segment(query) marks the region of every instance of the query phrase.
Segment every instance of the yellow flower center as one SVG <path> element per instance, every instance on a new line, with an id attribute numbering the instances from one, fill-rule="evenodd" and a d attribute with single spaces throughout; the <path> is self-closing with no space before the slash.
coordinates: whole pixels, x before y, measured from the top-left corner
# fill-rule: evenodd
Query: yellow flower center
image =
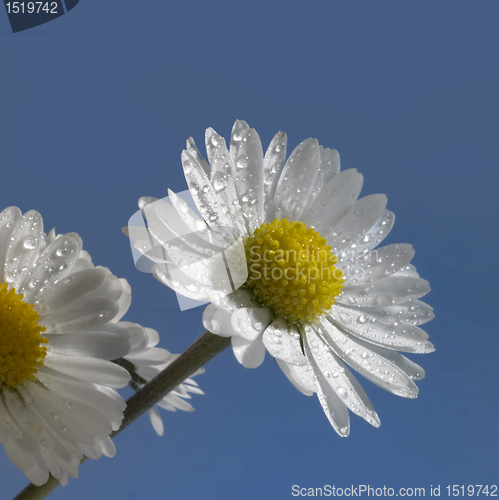
<path id="1" fill-rule="evenodd" d="M 283 317 L 291 323 L 297 323 L 307 320 L 312 320 L 331 308 L 341 291 L 345 276 L 340 270 L 334 267 L 338 259 L 332 252 L 325 239 L 317 232 L 303 223 L 276 218 L 272 223 L 264 223 L 245 241 L 245 249 L 248 268 L 248 279 L 246 284 L 254 293 L 257 299 L 276 314 Z"/>
<path id="2" fill-rule="evenodd" d="M 33 305 L 23 301 L 23 294 L 17 295 L 13 287 L 9 292 L 7 283 L 0 286 L 0 385 L 5 384 L 12 387 L 22 383 L 28 379 L 33 379 L 39 366 L 43 365 L 43 361 L 46 355 L 47 348 L 43 344 L 49 343 L 47 339 L 40 335 L 46 329 L 38 325 L 39 314 L 33 310 Z"/>

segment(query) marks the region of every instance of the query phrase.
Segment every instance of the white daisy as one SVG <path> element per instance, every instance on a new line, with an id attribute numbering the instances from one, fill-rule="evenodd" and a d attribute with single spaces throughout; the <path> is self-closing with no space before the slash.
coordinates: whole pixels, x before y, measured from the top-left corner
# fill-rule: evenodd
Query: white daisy
<path id="1" fill-rule="evenodd" d="M 144 328 L 139 325 L 131 323 L 125 323 L 130 334 L 131 352 L 126 356 L 123 365 L 132 375 L 131 385 L 136 390 L 140 389 L 174 361 L 180 355 L 171 353 L 166 349 L 156 347 L 160 339 L 157 331 L 149 328 Z M 184 400 L 192 398 L 189 393 L 204 394 L 192 378 L 188 378 L 165 396 L 154 406 L 147 411 L 154 429 L 158 435 L 162 436 L 164 432 L 164 426 L 157 406 L 170 411 L 182 410 L 187 411 L 194 411 L 193 407 Z M 192 377 L 204 373 L 204 367 L 194 373 Z"/>
<path id="2" fill-rule="evenodd" d="M 115 446 L 108 436 L 121 425 L 125 403 L 115 390 L 128 384 L 130 377 L 126 370 L 109 361 L 128 354 L 130 347 L 128 330 L 117 323 L 130 306 L 130 291 L 126 281 L 115 278 L 107 268 L 94 267 L 88 253 L 83 251 L 80 237 L 75 232 L 56 236 L 53 229 L 48 236 L 44 233 L 42 217 L 35 211 L 29 211 L 23 216 L 17 207 L 9 207 L 0 213 L 0 441 L 13 464 L 22 470 L 30 481 L 36 485 L 44 484 L 48 480 L 49 472 L 63 484 L 67 484 L 68 476 L 77 477 L 80 461 L 84 455 L 94 459 L 115 454 Z"/>
<path id="3" fill-rule="evenodd" d="M 206 131 L 207 162 L 203 158 L 190 138 L 181 159 L 189 189 L 205 223 L 173 193 L 169 193 L 173 206 L 150 198 L 141 199 L 140 205 L 150 230 L 131 228 L 136 247 L 156 263 L 152 270 L 158 279 L 177 292 L 194 299 L 213 302 L 204 310 L 203 321 L 206 328 L 217 335 L 230 336 L 236 359 L 246 367 L 255 368 L 262 363 L 266 350 L 272 355 L 294 386 L 307 396 L 316 393 L 331 424 L 342 437 L 349 434 L 349 409 L 375 426 L 379 426 L 379 419 L 369 399 L 346 365 L 381 387 L 399 396 L 415 398 L 418 390 L 413 380 L 424 378 L 424 370 L 398 352 L 425 353 L 433 351 L 428 335 L 416 326 L 433 319 L 432 308 L 418 300 L 431 289 L 410 264 L 414 251 L 409 244 L 393 244 L 374 250 L 388 234 L 394 222 L 394 214 L 386 209 L 386 195 L 376 194 L 358 199 L 364 177 L 354 169 L 341 171 L 338 151 L 321 147 L 316 139 L 307 139 L 297 146 L 286 161 L 286 135 L 279 131 L 264 154 L 258 134 L 243 121 L 235 121 L 228 151 L 224 139 L 211 128 Z M 245 284 L 228 296 L 219 269 L 210 268 L 211 257 L 236 242 L 239 237 L 244 244 L 248 275 Z M 234 264 L 229 257 L 227 266 L 233 271 Z"/>

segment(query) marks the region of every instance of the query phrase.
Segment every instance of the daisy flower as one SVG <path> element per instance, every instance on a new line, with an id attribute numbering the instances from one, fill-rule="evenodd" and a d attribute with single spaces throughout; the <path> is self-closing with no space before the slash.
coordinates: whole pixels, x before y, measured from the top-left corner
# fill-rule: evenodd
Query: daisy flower
<path id="1" fill-rule="evenodd" d="M 125 326 L 130 334 L 131 352 L 118 362 L 125 367 L 132 377 L 130 384 L 136 391 L 140 389 L 173 362 L 180 355 L 170 353 L 167 349 L 155 347 L 159 341 L 159 335 L 157 331 L 149 328 L 144 328 L 139 325 L 131 323 L 119 323 Z M 184 400 L 192 398 L 189 393 L 204 394 L 192 378 L 188 378 L 165 396 L 154 406 L 147 411 L 154 429 L 159 436 L 163 436 L 164 428 L 158 407 L 171 411 L 181 410 L 186 411 L 194 411 L 193 407 Z M 203 367 L 195 372 L 192 377 L 204 373 Z"/>
<path id="2" fill-rule="evenodd" d="M 426 333 L 417 326 L 433 318 L 432 308 L 418 300 L 430 291 L 427 281 L 420 278 L 410 262 L 414 254 L 411 244 L 393 244 L 376 249 L 392 228 L 395 215 L 386 209 L 387 197 L 381 193 L 358 199 L 364 178 L 354 169 L 341 170 L 337 150 L 322 147 L 316 139 L 307 139 L 297 146 L 286 161 L 286 133 L 278 132 L 264 155 L 258 134 L 243 121 L 235 121 L 228 150 L 224 139 L 211 128 L 206 131 L 207 162 L 202 156 L 191 137 L 182 156 L 185 178 L 202 219 L 170 190 L 169 195 L 172 204 L 145 197 L 139 203 L 150 229 L 129 228 L 137 249 L 155 263 L 152 271 L 159 280 L 177 292 L 193 299 L 211 302 L 203 313 L 203 324 L 212 333 L 230 337 L 236 359 L 247 368 L 259 367 L 267 350 L 294 386 L 305 395 L 316 394 L 331 424 L 341 437 L 350 434 L 349 410 L 377 427 L 380 423 L 372 404 L 349 368 L 381 387 L 399 396 L 413 398 L 419 393 L 414 381 L 424 377 L 423 369 L 397 351 L 427 353 L 434 350 Z M 239 240 L 244 250 L 245 283 L 229 294 L 219 266 L 211 266 L 214 257 L 228 247 L 234 248 Z M 233 252 L 225 259 L 231 272 L 237 264 L 237 255 Z"/>
<path id="3" fill-rule="evenodd" d="M 37 486 L 48 481 L 49 472 L 63 484 L 67 484 L 68 476 L 77 477 L 79 464 L 84 455 L 94 459 L 115 454 L 115 447 L 109 436 L 122 422 L 125 403 L 115 390 L 128 384 L 130 377 L 126 370 L 109 361 L 129 353 L 130 348 L 128 328 L 117 323 L 130 306 L 130 290 L 126 281 L 118 279 L 106 268 L 94 267 L 88 253 L 82 250 L 82 241 L 76 232 L 56 236 L 54 229 L 47 236 L 43 230 L 43 220 L 38 212 L 30 211 L 23 215 L 17 207 L 10 207 L 0 212 L 0 441 L 13 464 L 23 471 L 29 480 Z"/>

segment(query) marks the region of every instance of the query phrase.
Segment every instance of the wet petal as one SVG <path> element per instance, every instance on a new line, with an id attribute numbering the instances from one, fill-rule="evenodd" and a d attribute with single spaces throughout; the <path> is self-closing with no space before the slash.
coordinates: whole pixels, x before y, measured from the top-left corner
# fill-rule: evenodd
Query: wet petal
<path id="1" fill-rule="evenodd" d="M 308 365 L 307 358 L 304 356 L 300 342 L 300 335 L 297 329 L 292 325 L 288 325 L 286 321 L 282 318 L 277 318 L 265 331 L 263 335 L 262 340 L 266 348 L 270 355 L 292 365 Z"/>
<path id="2" fill-rule="evenodd" d="M 256 368 L 261 365 L 264 359 L 266 350 L 260 338 L 253 341 L 249 341 L 239 336 L 232 336 L 232 347 L 237 360 L 246 368 Z"/>

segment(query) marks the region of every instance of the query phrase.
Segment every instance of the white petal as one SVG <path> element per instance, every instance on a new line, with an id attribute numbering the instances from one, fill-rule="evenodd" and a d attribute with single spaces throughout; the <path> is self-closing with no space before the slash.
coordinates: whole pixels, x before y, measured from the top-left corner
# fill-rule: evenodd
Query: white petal
<path id="1" fill-rule="evenodd" d="M 347 279 L 342 288 L 345 289 L 352 285 L 364 283 L 370 283 L 394 274 L 406 267 L 415 254 L 411 244 L 393 244 L 388 246 L 377 249 L 370 253 L 367 258 L 360 261 L 356 264 L 356 268 L 351 279 Z M 348 276 L 343 266 L 342 271 Z"/>
<path id="2" fill-rule="evenodd" d="M 19 220 L 14 225 L 6 255 L 4 274 L 5 281 L 9 283 L 12 287 L 17 288 L 28 274 L 35 262 L 41 248 L 44 243 L 43 222 L 39 213 L 33 210 L 28 212 Z"/>
<path id="3" fill-rule="evenodd" d="M 156 433 L 161 437 L 164 433 L 164 427 L 162 419 L 156 406 L 154 406 L 148 410 L 148 414 L 152 425 Z"/>
<path id="4" fill-rule="evenodd" d="M 95 439 L 95 444 L 92 446 L 80 445 L 81 449 L 88 458 L 95 460 L 100 459 L 104 455 L 111 458 L 115 456 L 116 450 L 114 444 L 110 438 L 106 436 L 97 436 Z"/>
<path id="5" fill-rule="evenodd" d="M 5 279 L 4 272 L 6 256 L 8 247 L 11 241 L 10 239 L 17 221 L 21 220 L 22 214 L 18 207 L 11 206 L 3 210 L 0 214 L 0 282 L 5 283 Z"/>
<path id="6" fill-rule="evenodd" d="M 404 267 L 395 273 L 394 276 L 402 276 L 419 277 L 419 275 L 416 269 L 413 265 L 409 264 L 408 265 Z"/>
<path id="7" fill-rule="evenodd" d="M 275 200 L 275 216 L 281 219 L 287 218 L 289 220 L 300 220 L 304 205 L 313 186 L 320 164 L 320 152 L 319 145 L 316 139 L 307 139 L 297 146 L 288 159 L 283 169 L 276 189 Z"/>
<path id="8" fill-rule="evenodd" d="M 207 256 L 212 256 L 226 248 L 229 244 L 222 235 L 209 227 L 202 218 L 190 208 L 186 202 L 169 189 L 168 194 L 170 200 L 178 215 L 185 226 L 190 229 L 191 233 L 182 233 L 186 229 L 182 225 L 182 232 L 177 236 L 183 236 L 182 241 L 185 241 L 190 247 L 198 252 Z M 232 180 L 233 193 L 234 199 L 223 197 L 226 204 L 233 207 L 238 206 L 229 212 L 236 220 L 234 221 L 238 230 L 245 233 L 244 221 L 242 221 L 242 215 L 239 216 L 237 208 L 239 205 Z M 176 234 L 181 228 L 173 225 L 174 219 L 169 219 L 168 226 L 172 232 Z M 178 240 L 171 240 L 169 244 L 177 244 Z M 219 191 L 216 187 L 214 191 Z M 218 186 L 215 181 L 215 186 Z"/>
<path id="9" fill-rule="evenodd" d="M 81 355 L 95 357 L 106 360 L 114 360 L 127 355 L 130 351 L 130 345 L 128 339 L 119 335 L 103 331 L 92 331 L 90 332 L 82 332 L 67 334 L 45 335 L 49 340 L 49 346 L 58 350 L 62 350 L 71 355 Z"/>
<path id="10" fill-rule="evenodd" d="M 234 330 L 239 333 L 239 335 L 247 340 L 252 341 L 259 337 L 268 326 L 272 320 L 272 314 L 269 309 L 263 308 L 240 308 L 233 312 L 231 318 L 231 323 Z"/>
<path id="11" fill-rule="evenodd" d="M 322 325 L 325 329 L 325 338 L 331 347 L 342 360 L 363 376 L 374 383 L 390 392 L 403 397 L 410 398 L 416 398 L 418 390 L 413 381 L 401 370 L 397 366 L 368 347 L 364 344 L 358 343 L 342 333 L 327 321 L 323 321 Z"/>
<path id="12" fill-rule="evenodd" d="M 164 403 L 169 404 L 180 410 L 189 412 L 194 411 L 194 407 L 182 399 L 171 392 L 158 402 L 158 406 L 162 406 Z"/>
<path id="13" fill-rule="evenodd" d="M 348 248 L 366 233 L 376 222 L 380 217 L 386 207 L 387 199 L 385 194 L 375 194 L 360 199 L 352 205 L 338 223 L 334 224 L 329 231 L 320 232 L 327 239 L 328 243 L 332 248 L 333 254 L 337 255 Z"/>
<path id="14" fill-rule="evenodd" d="M 161 348 L 152 347 L 145 350 L 141 352 L 133 353 L 126 356 L 128 360 L 135 364 L 146 365 L 155 365 L 167 362 L 172 356 L 170 352 L 165 349 Z"/>
<path id="15" fill-rule="evenodd" d="M 97 290 L 103 283 L 109 271 L 103 268 L 91 268 L 71 274 L 53 285 L 40 295 L 40 299 L 43 299 L 40 304 L 36 306 L 38 312 L 42 315 L 54 310 L 58 310 L 83 297 Z"/>
<path id="16" fill-rule="evenodd" d="M 159 281 L 175 291 L 175 292 L 192 299 L 202 301 L 210 301 L 212 296 L 216 296 L 217 290 L 207 286 L 200 286 L 199 282 L 182 273 L 180 269 L 175 270 L 175 278 L 171 277 L 170 269 L 166 266 L 162 264 L 156 264 L 152 269 L 153 274 Z M 227 280 L 229 286 L 231 281 Z"/>
<path id="17" fill-rule="evenodd" d="M 307 365 L 301 366 L 295 365 L 291 365 L 276 357 L 276 361 L 283 372 L 297 390 L 308 396 L 310 396 L 317 392 L 316 382 L 312 366 L 307 361 Z"/>
<path id="18" fill-rule="evenodd" d="M 68 333 L 94 329 L 99 326 L 105 324 L 117 314 L 119 307 L 115 301 L 106 297 L 86 297 L 65 307 L 43 315 L 40 320 L 40 324 L 47 329 L 47 334 L 52 333 Z"/>
<path id="19" fill-rule="evenodd" d="M 278 318 L 266 329 L 262 337 L 263 342 L 270 355 L 292 365 L 308 365 L 307 358 L 304 356 L 300 342 L 300 335 L 297 329 L 292 325 L 288 325 L 286 321 L 282 318 Z"/>
<path id="20" fill-rule="evenodd" d="M 223 226 L 229 234 L 233 234 L 237 240 L 237 237 L 233 222 L 226 207 L 222 205 L 219 198 L 206 174 L 196 159 L 185 150 L 182 154 L 182 162 L 187 183 L 191 194 L 201 215 L 208 224 L 215 229 L 218 227 Z"/>
<path id="21" fill-rule="evenodd" d="M 111 424 L 122 422 L 123 418 L 124 401 L 114 390 L 112 394 L 103 392 L 100 387 L 84 380 L 76 380 L 47 369 L 38 372 L 36 378 L 48 389 L 72 401 L 77 401 L 88 406 L 92 407 L 107 418 Z"/>
<path id="22" fill-rule="evenodd" d="M 307 357 L 315 362 L 314 371 L 317 376 L 317 368 L 324 376 L 326 381 L 341 399 L 342 402 L 352 411 L 366 420 L 372 425 L 379 426 L 379 419 L 375 411 L 373 406 L 365 392 L 355 378 L 339 359 L 317 335 L 310 326 L 305 326 L 305 343 Z"/>
<path id="23" fill-rule="evenodd" d="M 394 350 L 418 353 L 432 352 L 433 350 L 431 343 L 427 342 L 428 334 L 419 328 L 400 320 L 396 316 L 381 317 L 370 314 L 370 310 L 367 308 L 363 309 L 349 308 L 335 304 L 329 313 L 332 322 L 349 333 L 370 343 Z"/>
<path id="24" fill-rule="evenodd" d="M 331 425 L 340 436 L 345 437 L 349 436 L 350 426 L 350 422 L 348 410 L 345 404 L 338 395 L 334 387 L 328 382 L 323 374 L 321 369 L 313 355 L 307 340 L 305 340 L 305 346 L 307 354 L 316 377 L 316 383 L 318 399 Z"/>
<path id="25" fill-rule="evenodd" d="M 245 219 L 238 197 L 235 181 L 235 163 L 227 149 L 225 139 L 219 135 L 212 129 L 207 129 L 207 147 L 210 151 L 211 161 L 210 159 L 211 172 L 210 179 L 214 189 L 219 195 L 231 215 L 234 222 L 238 230 L 241 234 L 248 235 Z"/>
<path id="26" fill-rule="evenodd" d="M 37 486 L 41 486 L 47 482 L 49 478 L 49 472 L 40 455 L 36 454 L 41 458 L 37 459 L 35 457 L 35 463 L 33 467 L 27 471 L 23 471 L 30 482 Z"/>
<path id="27" fill-rule="evenodd" d="M 363 235 L 356 241 L 355 241 L 338 255 L 340 268 L 353 260 L 357 260 L 362 257 L 363 258 L 374 248 L 380 244 L 388 234 L 393 226 L 395 218 L 395 215 L 391 212 L 385 209 L 376 223 Z"/>
<path id="28" fill-rule="evenodd" d="M 148 344 L 148 336 L 145 329 L 139 325 L 129 322 L 121 321 L 118 323 L 109 323 L 98 328 L 99 331 L 102 331 L 115 334 L 127 339 L 130 344 L 130 352 L 133 352 L 145 349 Z"/>
<path id="29" fill-rule="evenodd" d="M 128 287 L 128 292 L 129 290 L 128 284 L 125 280 L 121 280 L 115 276 L 108 270 L 108 272 L 104 281 L 99 288 L 91 293 L 90 297 L 105 297 L 111 299 L 116 302 L 123 296 L 124 290 L 123 286 Z M 111 317 L 107 320 L 110 321 Z"/>
<path id="30" fill-rule="evenodd" d="M 322 185 L 327 184 L 332 177 L 340 172 L 340 157 L 339 153 L 336 149 L 326 148 L 320 145 L 321 163 L 320 167 L 321 177 Z"/>
<path id="31" fill-rule="evenodd" d="M 303 215 L 301 220 L 309 226 L 314 228 L 322 234 L 336 224 L 357 199 L 360 193 L 363 182 L 363 176 L 354 169 L 348 169 L 337 174 L 324 186 Z"/>
<path id="32" fill-rule="evenodd" d="M 320 152 L 320 166 L 312 188 L 303 207 L 302 214 L 302 218 L 304 217 L 313 202 L 324 188 L 340 171 L 340 160 L 338 151 L 334 149 L 325 148 L 321 145 L 319 146 Z"/>
<path id="33" fill-rule="evenodd" d="M 14 419 L 13 419 L 0 394 L 0 418 L 1 416 L 0 424 L 2 427 L 0 434 L 2 438 L 2 443 L 6 438 L 7 434 L 9 434 L 16 439 L 20 439 L 23 435 L 22 431 L 19 427 Z"/>
<path id="34" fill-rule="evenodd" d="M 19 439 L 14 439 L 9 433 L 3 443 L 4 450 L 11 461 L 16 467 L 22 470 L 29 470 L 35 465 L 35 447 L 33 442 L 29 436 L 24 435 Z"/>
<path id="35" fill-rule="evenodd" d="M 202 319 L 204 327 L 211 332 L 226 337 L 239 336 L 239 332 L 233 329 L 231 318 L 232 314 L 230 312 L 222 310 L 213 304 L 210 304 L 205 308 Z"/>
<path id="36" fill-rule="evenodd" d="M 259 337 L 255 341 L 250 341 L 238 336 L 232 336 L 232 346 L 236 358 L 245 368 L 257 368 L 263 362 L 265 355 L 265 348 Z"/>
<path id="37" fill-rule="evenodd" d="M 404 304 L 380 307 L 368 308 L 350 308 L 359 313 L 364 312 L 375 318 L 376 321 L 381 319 L 387 321 L 391 318 L 395 320 L 402 321 L 415 325 L 425 324 L 434 318 L 433 308 L 427 304 L 418 300 L 415 300 Z"/>
<path id="38" fill-rule="evenodd" d="M 228 295 L 221 297 L 214 302 L 218 307 L 227 311 L 232 312 L 241 307 L 258 307 L 261 305 L 253 299 L 253 295 L 251 291 L 247 289 L 243 288 L 239 288 L 232 293 Z"/>
<path id="39" fill-rule="evenodd" d="M 186 149 L 192 156 L 196 157 L 198 161 L 207 175 L 208 177 L 210 174 L 210 167 L 208 163 L 204 158 L 197 147 L 192 137 L 189 137 L 186 142 Z"/>
<path id="40" fill-rule="evenodd" d="M 55 370 L 55 371 L 88 381 L 114 388 L 121 388 L 126 386 L 130 380 L 130 376 L 125 369 L 111 362 L 90 357 L 59 355 L 55 351 L 47 352 L 44 365 Z"/>
<path id="41" fill-rule="evenodd" d="M 58 280 L 63 279 L 70 271 L 79 256 L 81 250 L 82 244 L 80 237 L 74 233 L 69 233 L 58 238 L 45 249 L 38 259 L 36 263 L 23 281 L 19 283 L 18 292 L 23 292 L 26 301 L 31 302 L 37 293 L 49 288 Z"/>
<path id="42" fill-rule="evenodd" d="M 32 382 L 28 382 L 25 386 L 32 400 L 40 402 L 36 408 L 43 417 L 49 426 L 55 427 L 56 425 L 65 429 L 69 436 L 80 443 L 92 446 L 95 444 L 95 440 L 91 433 L 78 421 L 70 413 L 72 406 L 72 402 L 68 399 L 64 403 L 56 395 Z M 52 472 L 51 464 L 47 460 L 48 457 L 42 453 L 49 468 Z"/>
<path id="43" fill-rule="evenodd" d="M 375 347 L 374 348 L 377 352 L 396 366 L 413 380 L 422 380 L 425 376 L 425 370 L 414 362 L 401 354 L 397 352 Z"/>
<path id="44" fill-rule="evenodd" d="M 368 307 L 382 307 L 401 304 L 418 299 L 427 294 L 430 290 L 428 282 L 420 278 L 408 277 L 398 277 L 393 276 L 365 285 L 355 285 L 343 290 L 336 302 L 347 306 Z"/>
<path id="45" fill-rule="evenodd" d="M 234 159 L 235 171 L 235 175 L 240 179 L 235 184 L 239 202 L 244 217 L 246 221 L 246 227 L 250 233 L 262 224 L 263 220 L 263 154 L 261 142 L 256 130 L 248 129 L 242 138 L 237 149 L 237 154 Z"/>
<path id="46" fill-rule="evenodd" d="M 122 293 L 120 297 L 117 302 L 119 310 L 114 318 L 109 320 L 117 322 L 125 315 L 129 308 L 131 304 L 131 287 L 125 279 L 119 279 L 119 282 L 122 288 Z"/>
<path id="47" fill-rule="evenodd" d="M 36 383 L 31 383 L 27 387 L 29 393 L 45 407 L 45 410 L 49 409 L 49 417 L 52 421 L 56 418 L 52 415 L 58 415 L 57 422 L 63 422 L 65 418 L 72 419 L 85 429 L 88 433 L 95 436 L 104 435 L 109 435 L 112 431 L 112 427 L 110 421 L 97 411 L 90 406 L 82 403 L 74 399 L 70 400 L 55 393 L 38 386 Z M 70 402 L 70 406 L 66 403 Z"/>
<path id="48" fill-rule="evenodd" d="M 272 140 L 268 148 L 263 161 L 264 177 L 264 217 L 266 221 L 272 221 L 274 218 L 274 199 L 275 193 L 280 176 L 285 163 L 286 153 L 287 137 L 284 132 L 278 132 Z"/>
<path id="49" fill-rule="evenodd" d="M 160 339 L 159 333 L 155 330 L 151 328 L 144 328 L 145 331 L 148 339 L 147 347 L 154 347 L 159 343 Z"/>
<path id="50" fill-rule="evenodd" d="M 102 451 L 103 455 L 104 455 L 109 458 L 113 458 L 115 456 L 116 452 L 116 448 L 111 438 L 107 436 L 99 436 L 99 438 L 98 438 Z"/>
<path id="51" fill-rule="evenodd" d="M 92 268 L 94 267 L 91 260 L 90 256 L 87 251 L 82 250 L 80 253 L 79 257 L 76 261 L 72 268 L 72 273 L 75 273 L 83 270 Z"/>
<path id="52" fill-rule="evenodd" d="M 233 126 L 231 134 L 230 145 L 230 153 L 234 166 L 238 155 L 238 153 L 243 138 L 250 128 L 248 124 L 243 120 L 236 120 Z"/>

